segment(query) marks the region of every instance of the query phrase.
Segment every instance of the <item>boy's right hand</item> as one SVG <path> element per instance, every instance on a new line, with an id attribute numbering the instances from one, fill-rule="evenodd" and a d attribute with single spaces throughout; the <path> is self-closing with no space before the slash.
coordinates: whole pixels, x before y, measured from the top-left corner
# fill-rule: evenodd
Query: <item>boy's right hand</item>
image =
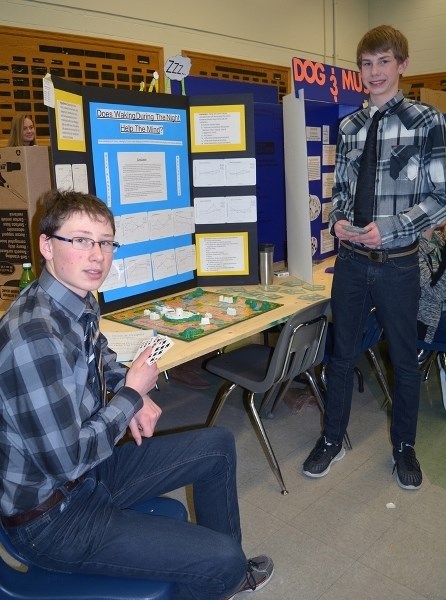
<path id="1" fill-rule="evenodd" d="M 146 361 L 149 357 L 152 351 L 152 347 L 147 347 L 133 362 L 126 375 L 125 381 L 125 385 L 134 389 L 142 396 L 146 395 L 151 390 L 155 387 L 159 374 L 159 370 L 157 364 L 148 365 Z"/>

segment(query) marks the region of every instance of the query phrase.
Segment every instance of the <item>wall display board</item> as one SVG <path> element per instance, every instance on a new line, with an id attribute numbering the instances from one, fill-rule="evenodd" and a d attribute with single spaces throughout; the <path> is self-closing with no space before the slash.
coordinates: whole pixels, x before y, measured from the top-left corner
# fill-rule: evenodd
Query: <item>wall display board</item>
<path id="1" fill-rule="evenodd" d="M 287 221 L 288 269 L 292 275 L 301 277 L 307 281 L 312 281 L 312 263 L 332 255 L 337 252 L 336 241 L 328 231 L 328 216 L 330 212 L 337 136 L 339 124 L 343 117 L 361 107 L 367 98 L 367 91 L 363 85 L 359 72 L 314 62 L 306 59 L 294 58 L 292 64 L 295 92 L 284 98 L 285 169 Z"/>
<path id="2" fill-rule="evenodd" d="M 190 98 L 191 153 L 193 196 L 195 215 L 195 233 L 198 281 L 200 285 L 226 285 L 258 283 L 256 168 L 254 136 L 253 101 L 251 94 L 221 96 L 204 96 Z"/>
<path id="3" fill-rule="evenodd" d="M 58 188 L 92 192 L 102 199 L 112 211 L 116 220 L 116 238 L 122 245 L 115 255 L 110 273 L 99 291 L 99 302 L 104 313 L 146 301 L 152 298 L 186 289 L 196 285 L 194 232 L 194 216 L 190 192 L 189 135 L 188 98 L 161 94 L 152 94 L 81 86 L 53 77 L 47 88 L 55 180 Z"/>

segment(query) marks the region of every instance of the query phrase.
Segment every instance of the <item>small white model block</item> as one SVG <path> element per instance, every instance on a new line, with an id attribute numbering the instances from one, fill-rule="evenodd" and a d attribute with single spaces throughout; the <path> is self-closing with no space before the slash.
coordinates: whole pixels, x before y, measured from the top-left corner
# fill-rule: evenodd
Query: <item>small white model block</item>
<path id="1" fill-rule="evenodd" d="M 227 310 L 227 315 L 230 316 L 236 316 L 237 312 L 235 308 L 231 307 L 228 307 Z"/>

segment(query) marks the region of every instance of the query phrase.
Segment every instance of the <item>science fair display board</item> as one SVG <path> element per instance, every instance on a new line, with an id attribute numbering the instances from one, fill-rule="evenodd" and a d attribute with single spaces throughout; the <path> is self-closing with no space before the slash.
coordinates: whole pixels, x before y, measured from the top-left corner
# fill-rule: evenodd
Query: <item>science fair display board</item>
<path id="1" fill-rule="evenodd" d="M 292 69 L 295 92 L 284 97 L 284 128 L 288 269 L 290 274 L 312 282 L 312 261 L 319 261 L 337 253 L 336 241 L 328 230 L 328 219 L 332 206 L 331 200 L 335 162 L 336 146 L 339 124 L 343 117 L 361 108 L 368 96 L 359 72 L 298 58 L 293 58 Z"/>
<path id="2" fill-rule="evenodd" d="M 99 301 L 103 314 L 203 284 L 197 277 L 197 272 L 213 275 L 214 285 L 226 284 L 228 273 L 231 284 L 243 283 L 256 275 L 249 260 L 246 241 L 250 237 L 250 249 L 255 242 L 255 235 L 249 236 L 243 231 L 244 245 L 240 247 L 236 244 L 232 252 L 216 254 L 211 248 L 217 244 L 232 231 L 225 220 L 214 239 L 210 228 L 205 244 L 200 245 L 200 254 L 195 251 L 195 213 L 191 191 L 191 131 L 196 148 L 204 148 L 224 162 L 225 152 L 217 154 L 229 144 L 229 153 L 237 136 L 246 144 L 244 121 L 238 117 L 227 125 L 227 117 L 232 115 L 234 109 L 222 104 L 215 110 L 207 106 L 194 114 L 195 126 L 190 128 L 189 99 L 183 96 L 80 86 L 56 77 L 46 77 L 44 83 L 45 102 L 48 106 L 54 171 L 56 188 L 94 193 L 105 202 L 114 214 L 116 222 L 116 240 L 122 244 L 114 257 L 110 273 L 99 291 Z M 202 181 L 209 181 L 214 173 L 206 172 L 206 166 L 202 164 L 197 167 Z M 244 106 L 237 114 L 245 116 L 246 111 Z M 220 136 L 214 133 L 218 126 Z"/>

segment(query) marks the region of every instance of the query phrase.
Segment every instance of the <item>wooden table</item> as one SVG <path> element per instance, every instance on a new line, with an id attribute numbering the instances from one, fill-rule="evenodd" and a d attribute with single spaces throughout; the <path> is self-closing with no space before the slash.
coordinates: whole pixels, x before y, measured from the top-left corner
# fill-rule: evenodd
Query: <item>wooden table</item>
<path id="1" fill-rule="evenodd" d="M 292 294 L 281 294 L 281 298 L 272 300 L 283 306 L 238 323 L 190 342 L 175 339 L 173 347 L 158 361 L 159 371 L 165 371 L 186 362 L 253 336 L 262 332 L 286 320 L 289 316 L 311 304 L 315 300 L 303 300 Z M 334 256 L 314 266 L 313 270 L 314 274 L 313 284 L 326 286 L 323 290 L 315 290 L 315 294 L 329 298 L 331 293 L 332 274 L 324 272 L 326 268 L 334 264 Z M 106 337 L 108 331 L 135 331 L 132 327 L 111 321 L 107 319 L 102 319 L 100 327 Z M 279 285 L 279 291 L 274 293 L 280 294 L 280 285 L 285 282 L 287 278 L 275 278 L 274 285 Z M 202 288 L 211 291 L 222 291 L 222 286 Z M 243 286 L 248 293 L 251 288 L 258 291 L 259 286 Z"/>

